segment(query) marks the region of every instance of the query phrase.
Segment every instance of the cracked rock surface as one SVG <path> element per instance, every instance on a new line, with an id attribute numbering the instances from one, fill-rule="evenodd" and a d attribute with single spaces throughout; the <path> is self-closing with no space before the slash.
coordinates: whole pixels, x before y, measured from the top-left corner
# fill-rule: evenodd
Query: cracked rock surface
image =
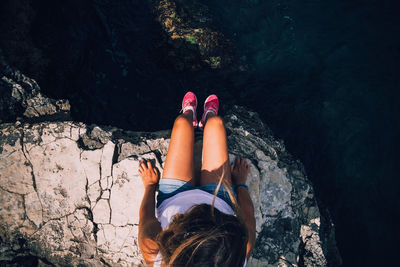
<path id="1" fill-rule="evenodd" d="M 144 189 L 137 171 L 140 158 L 148 158 L 162 171 L 169 143 L 169 131 L 149 133 L 137 132 L 127 132 L 114 128 L 103 128 L 72 122 L 46 122 L 31 124 L 18 122 L 0 125 L 0 238 L 1 242 L 0 261 L 2 266 L 15 266 L 16 259 L 31 259 L 45 266 L 77 266 L 81 264 L 88 266 L 139 266 L 144 265 L 137 242 L 139 208 Z M 334 243 L 333 226 L 330 220 L 322 218 L 314 196 L 312 186 L 306 177 L 301 163 L 295 160 L 286 152 L 282 142 L 274 139 L 271 132 L 260 121 L 257 114 L 236 106 L 225 115 L 231 161 L 237 155 L 246 156 L 252 167 L 247 181 L 256 212 L 257 228 L 257 241 L 249 266 L 328 266 L 328 251 Z"/>

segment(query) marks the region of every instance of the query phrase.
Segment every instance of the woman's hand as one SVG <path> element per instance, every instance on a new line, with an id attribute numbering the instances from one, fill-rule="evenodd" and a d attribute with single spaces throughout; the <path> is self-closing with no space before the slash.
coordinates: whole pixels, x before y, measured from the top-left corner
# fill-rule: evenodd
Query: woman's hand
<path id="1" fill-rule="evenodd" d="M 150 161 L 144 160 L 142 160 L 139 165 L 139 174 L 140 174 L 145 188 L 147 188 L 150 186 L 158 184 L 160 176 L 159 172 L 158 172 L 157 168 L 153 167 Z"/>
<path id="2" fill-rule="evenodd" d="M 237 157 L 235 161 L 234 165 L 231 165 L 231 173 L 232 185 L 241 184 L 246 184 L 247 177 L 250 167 L 245 158 Z"/>

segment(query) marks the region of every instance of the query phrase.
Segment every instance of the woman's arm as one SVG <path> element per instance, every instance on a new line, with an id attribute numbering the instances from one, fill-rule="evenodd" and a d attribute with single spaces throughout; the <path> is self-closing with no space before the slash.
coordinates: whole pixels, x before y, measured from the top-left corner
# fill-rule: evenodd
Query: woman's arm
<path id="1" fill-rule="evenodd" d="M 242 212 L 243 218 L 248 230 L 248 239 L 246 255 L 248 260 L 255 243 L 256 235 L 256 223 L 254 215 L 254 209 L 252 201 L 246 188 L 245 188 L 241 186 L 237 188 L 237 196 L 238 204 Z"/>
<path id="2" fill-rule="evenodd" d="M 158 247 L 155 241 L 155 239 L 159 232 L 161 232 L 161 226 L 159 222 L 155 216 L 155 195 L 156 185 L 152 185 L 147 187 L 141 204 L 139 215 L 139 237 L 138 235 L 139 242 L 139 246 L 141 250 L 143 256 L 146 262 L 151 266 L 154 261 L 156 256 L 158 252 Z"/>
<path id="3" fill-rule="evenodd" d="M 248 260 L 255 243 L 256 235 L 256 223 L 254 215 L 254 207 L 252 201 L 246 188 L 242 186 L 238 186 L 236 191 L 238 204 L 242 212 L 243 218 L 244 221 L 248 230 L 247 257 Z M 233 185 L 246 183 L 247 177 L 250 167 L 246 160 L 243 158 L 237 157 L 235 163 L 231 168 L 231 177 Z"/>
<path id="4" fill-rule="evenodd" d="M 159 250 L 155 240 L 158 234 L 162 231 L 161 226 L 159 222 L 155 216 L 155 193 L 157 184 L 159 179 L 159 175 L 156 169 L 151 166 L 151 162 L 148 160 L 147 165 L 145 161 L 140 163 L 139 172 L 142 178 L 143 183 L 145 187 L 145 192 L 141 204 L 139 214 L 139 234 L 138 239 L 140 248 L 143 256 L 146 262 L 150 266 L 152 266 L 157 254 Z"/>

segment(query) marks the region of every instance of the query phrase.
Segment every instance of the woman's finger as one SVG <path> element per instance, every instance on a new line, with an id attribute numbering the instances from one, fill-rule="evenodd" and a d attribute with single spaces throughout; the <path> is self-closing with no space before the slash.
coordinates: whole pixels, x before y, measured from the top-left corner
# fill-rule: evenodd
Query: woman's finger
<path id="1" fill-rule="evenodd" d="M 147 161 L 147 164 L 148 168 L 152 168 L 152 165 L 150 161 Z"/>
<path id="2" fill-rule="evenodd" d="M 142 162 L 140 165 L 143 169 L 147 169 L 147 167 L 146 162 Z"/>
<path id="3" fill-rule="evenodd" d="M 237 164 L 237 166 L 240 162 L 240 158 L 238 156 L 235 160 L 235 164 Z"/>

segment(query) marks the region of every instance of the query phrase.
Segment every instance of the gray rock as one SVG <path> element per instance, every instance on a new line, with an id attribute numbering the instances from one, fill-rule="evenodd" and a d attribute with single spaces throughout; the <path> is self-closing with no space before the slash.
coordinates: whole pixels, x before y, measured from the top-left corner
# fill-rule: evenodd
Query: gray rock
<path id="1" fill-rule="evenodd" d="M 17 257 L 26 256 L 39 258 L 42 265 L 51 264 L 58 266 L 76 266 L 80 264 L 91 266 L 140 266 L 144 264 L 137 242 L 139 207 L 144 189 L 137 171 L 139 160 L 143 158 L 150 159 L 161 172 L 169 143 L 169 132 L 145 133 L 126 132 L 116 129 L 109 129 L 71 122 L 1 124 L 0 129 L 0 234 L 1 246 L 0 261 L 6 263 Z M 322 220 L 312 187 L 306 176 L 302 165 L 286 152 L 282 142 L 274 139 L 269 129 L 263 125 L 257 114 L 235 106 L 225 116 L 231 161 L 238 155 L 246 157 L 251 165 L 248 184 L 256 212 L 257 230 L 257 240 L 253 255 L 247 266 L 328 266 L 327 251 L 334 246 L 334 235 L 327 238 L 334 227 L 330 221 Z M 322 227 L 323 221 L 329 224 Z"/>
<path id="2" fill-rule="evenodd" d="M 0 49 L 0 123 L 5 122 L 10 122 L 20 118 L 24 118 L 33 121 L 48 119 L 69 119 L 70 109 L 70 105 L 68 100 L 55 100 L 47 97 L 42 94 L 38 85 L 35 80 L 28 78 L 17 70 L 12 69 L 4 60 Z"/>

